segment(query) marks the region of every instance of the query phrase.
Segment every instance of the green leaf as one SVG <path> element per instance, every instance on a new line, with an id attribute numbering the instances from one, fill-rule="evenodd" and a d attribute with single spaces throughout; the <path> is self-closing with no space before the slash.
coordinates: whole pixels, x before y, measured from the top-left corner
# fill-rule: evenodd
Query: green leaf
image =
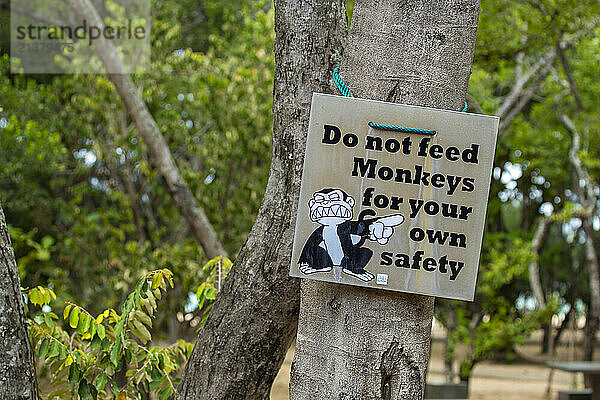
<path id="1" fill-rule="evenodd" d="M 89 317 L 84 313 L 80 313 L 79 318 L 79 319 L 76 331 L 79 335 L 83 335 L 87 330 L 88 325 L 89 327 Z"/>
<path id="2" fill-rule="evenodd" d="M 43 237 L 41 243 L 42 247 L 46 248 L 46 249 L 50 247 L 54 244 L 54 239 L 50 236 L 47 235 Z"/>
<path id="3" fill-rule="evenodd" d="M 147 328 L 141 323 L 137 320 L 134 320 L 133 322 L 135 329 L 132 329 L 132 332 L 136 332 L 134 334 L 145 344 L 149 341 L 151 340 L 151 335 Z"/>
<path id="4" fill-rule="evenodd" d="M 171 394 L 172 393 L 172 389 L 170 386 L 160 391 L 159 392 L 158 394 L 159 400 L 167 400 Z"/>
<path id="5" fill-rule="evenodd" d="M 215 300 L 216 298 L 216 291 L 214 287 L 211 287 L 207 289 L 205 295 L 207 300 Z"/>
<path id="6" fill-rule="evenodd" d="M 165 274 L 166 277 L 169 282 L 169 283 L 172 289 L 174 286 L 174 282 L 172 276 L 172 275 L 170 272 L 169 274 Z"/>
<path id="7" fill-rule="evenodd" d="M 70 314 L 70 318 L 69 323 L 72 328 L 76 329 L 78 327 L 79 319 L 80 310 L 76 307 L 74 307 Z"/>
<path id="8" fill-rule="evenodd" d="M 36 257 L 38 260 L 43 261 L 47 261 L 50 259 L 50 255 L 51 256 L 49 251 L 45 249 L 41 249 L 41 247 L 37 252 Z"/>
<path id="9" fill-rule="evenodd" d="M 97 329 L 97 325 L 94 318 L 90 318 L 89 325 L 90 340 L 93 340 L 94 336 L 96 333 Z"/>
<path id="10" fill-rule="evenodd" d="M 78 365 L 74 363 L 70 365 L 68 381 L 71 383 L 75 383 L 79 381 L 80 377 L 80 371 Z"/>
<path id="11" fill-rule="evenodd" d="M 118 338 L 113 345 L 110 354 L 110 360 L 113 365 L 116 368 L 118 366 L 118 362 L 120 359 L 120 354 L 122 346 L 120 337 Z"/>
<path id="12" fill-rule="evenodd" d="M 149 327 L 152 327 L 152 321 L 150 317 L 146 314 L 141 311 L 137 310 L 135 312 L 135 317 L 139 319 L 142 322 Z"/>
<path id="13" fill-rule="evenodd" d="M 79 384 L 78 393 L 80 397 L 81 400 L 86 400 L 90 398 L 91 398 L 91 393 L 90 388 L 86 379 L 82 379 L 80 383 Z"/>
<path id="14" fill-rule="evenodd" d="M 147 299 L 149 301 L 152 311 L 153 311 L 157 308 L 157 304 L 153 295 L 149 292 Z M 153 313 L 154 312 L 150 313 L 152 315 Z"/>
<path id="15" fill-rule="evenodd" d="M 153 380 L 149 385 L 149 389 L 152 393 L 153 392 L 160 387 L 164 380 L 167 380 L 165 379 L 161 379 L 157 380 Z"/>
<path id="16" fill-rule="evenodd" d="M 92 340 L 91 343 L 92 348 L 97 349 L 99 349 L 102 343 L 102 339 L 97 335 L 95 335 Z"/>
<path id="17" fill-rule="evenodd" d="M 44 321 L 46 325 L 50 328 L 51 328 L 55 325 L 54 324 L 52 320 L 52 319 L 48 313 L 44 313 Z"/>
<path id="18" fill-rule="evenodd" d="M 58 359 L 63 360 L 67 357 L 68 353 L 68 350 L 66 346 L 65 345 L 61 345 L 59 351 Z"/>
<path id="19" fill-rule="evenodd" d="M 60 351 L 60 344 L 54 340 L 51 340 L 49 347 L 47 358 L 57 357 L 59 355 Z"/>
<path id="20" fill-rule="evenodd" d="M 108 380 L 106 373 L 103 372 L 96 376 L 96 377 L 93 382 L 93 384 L 96 388 L 99 391 L 103 390 L 103 389 L 106 384 Z"/>
<path id="21" fill-rule="evenodd" d="M 141 302 L 142 306 L 147 310 L 150 315 L 153 315 L 153 310 L 150 301 L 146 298 L 147 299 L 142 299 Z"/>
<path id="22" fill-rule="evenodd" d="M 46 314 L 50 317 L 55 320 L 58 320 L 59 318 L 55 313 L 50 311 L 51 312 L 44 313 Z"/>
<path id="23" fill-rule="evenodd" d="M 40 359 L 44 359 L 45 358 L 49 348 L 50 343 L 50 339 L 46 338 L 44 338 L 41 343 L 38 352 L 38 356 Z"/>
<path id="24" fill-rule="evenodd" d="M 63 317 L 64 321 L 65 319 L 66 321 L 69 314 L 70 309 L 71 311 L 72 305 L 70 304 L 68 304 L 65 308 L 64 310 Z"/>
<path id="25" fill-rule="evenodd" d="M 125 322 L 126 320 L 127 319 L 123 318 L 115 325 L 114 330 L 115 336 L 120 337 L 123 331 Z"/>
<path id="26" fill-rule="evenodd" d="M 97 329 L 97 334 L 100 339 L 104 339 L 106 335 L 105 333 L 105 329 L 104 325 L 100 324 L 98 324 Z"/>
<path id="27" fill-rule="evenodd" d="M 49 304 L 52 299 L 53 294 L 50 289 L 43 288 L 43 300 L 44 304 Z M 39 289 L 42 290 L 42 288 Z"/>
<path id="28" fill-rule="evenodd" d="M 107 337 L 108 338 L 104 338 L 102 341 L 101 347 L 103 351 L 108 352 L 111 346 L 111 343 L 109 338 Z"/>
<path id="29" fill-rule="evenodd" d="M 151 289 L 153 290 L 159 288 L 162 281 L 163 276 L 161 272 L 158 272 L 154 274 L 152 278 L 152 282 Z"/>
<path id="30" fill-rule="evenodd" d="M 28 294 L 29 300 L 30 300 L 32 304 L 38 305 L 42 305 L 43 303 L 43 297 L 40 292 L 36 289 L 34 287 Z"/>

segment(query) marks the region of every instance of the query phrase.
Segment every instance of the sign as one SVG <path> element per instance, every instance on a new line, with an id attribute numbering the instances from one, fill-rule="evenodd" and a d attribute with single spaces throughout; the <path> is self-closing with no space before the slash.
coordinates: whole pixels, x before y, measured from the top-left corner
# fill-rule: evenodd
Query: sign
<path id="1" fill-rule="evenodd" d="M 496 117 L 315 93 L 313 96 L 290 273 L 291 276 L 352 285 L 467 300 L 473 300 L 476 281 L 499 121 Z M 432 130 L 434 134 L 398 132 L 371 127 L 370 123 Z"/>

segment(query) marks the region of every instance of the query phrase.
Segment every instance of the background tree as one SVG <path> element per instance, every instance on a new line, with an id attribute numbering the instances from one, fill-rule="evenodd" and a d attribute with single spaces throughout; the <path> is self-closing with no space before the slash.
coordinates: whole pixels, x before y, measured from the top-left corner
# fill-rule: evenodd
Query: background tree
<path id="1" fill-rule="evenodd" d="M 479 37 L 469 95 L 472 109 L 503 116 L 487 215 L 486 232 L 475 303 L 469 305 L 456 303 L 450 308 L 439 307 L 437 311 L 441 321 L 459 321 L 449 327 L 448 365 L 452 364 L 452 353 L 460 343 L 466 343 L 470 350 L 466 359 L 460 361 L 459 375 L 465 380 L 469 377 L 474 363 L 479 359 L 497 357 L 510 359 L 515 357 L 514 347 L 541 325 L 546 329 L 541 351 L 546 352 L 554 346 L 570 318 L 575 318 L 590 301 L 584 245 L 588 242 L 579 229 L 581 225 L 574 212 L 579 202 L 576 185 L 568 172 L 571 168 L 568 155 L 571 147 L 571 139 L 554 110 L 572 106 L 576 102 L 565 101 L 572 93 L 573 83 L 587 75 L 589 63 L 597 58 L 588 51 L 598 37 L 598 18 L 583 10 L 596 10 L 597 3 L 508 2 L 502 3 L 482 1 Z M 567 316 L 555 336 L 550 328 L 550 317 L 554 311 Z M 585 98 L 598 88 L 588 84 L 579 96 Z M 534 254 L 521 250 L 531 242 Z M 568 79 L 568 70 L 579 78 Z M 534 275 L 525 270 L 528 263 Z M 569 60 L 565 70 L 563 60 Z M 459 315 L 448 319 L 449 314 Z"/>

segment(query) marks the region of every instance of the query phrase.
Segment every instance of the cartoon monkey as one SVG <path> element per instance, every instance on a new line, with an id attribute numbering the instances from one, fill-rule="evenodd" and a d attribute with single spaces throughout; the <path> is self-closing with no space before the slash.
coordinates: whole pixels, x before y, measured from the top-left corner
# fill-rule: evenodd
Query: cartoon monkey
<path id="1" fill-rule="evenodd" d="M 356 221 L 352 221 L 353 211 L 355 200 L 340 189 L 329 188 L 314 193 L 308 204 L 311 221 L 321 224 L 310 236 L 306 242 L 299 259 L 299 270 L 305 274 L 331 271 L 334 266 L 341 267 L 342 272 L 366 282 L 370 281 L 375 276 L 364 269 L 373 255 L 373 251 L 362 246 L 367 239 L 377 242 L 382 245 L 386 245 L 393 232 L 393 227 L 402 224 L 404 217 L 400 214 L 381 218 L 363 219 L 366 214 L 375 215 L 373 210 L 364 210 Z"/>

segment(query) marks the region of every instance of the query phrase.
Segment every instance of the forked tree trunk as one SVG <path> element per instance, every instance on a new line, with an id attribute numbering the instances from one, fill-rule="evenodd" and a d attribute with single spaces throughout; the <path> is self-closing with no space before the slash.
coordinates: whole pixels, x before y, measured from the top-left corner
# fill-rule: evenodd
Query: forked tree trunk
<path id="1" fill-rule="evenodd" d="M 37 383 L 33 368 L 33 355 L 29 340 L 26 326 L 23 299 L 21 293 L 17 266 L 12 248 L 4 215 L 0 206 L 0 399 L 37 399 Z"/>
<path id="2" fill-rule="evenodd" d="M 275 0 L 275 64 L 273 149 L 270 177 L 261 209 L 249 237 L 237 259 L 215 303 L 205 326 L 201 331 L 178 390 L 177 399 L 202 399 L 261 400 L 268 399 L 271 386 L 296 331 L 299 305 L 299 281 L 288 277 L 297 206 L 312 93 L 327 91 L 332 67 L 340 61 L 346 27 L 344 0 L 315 0 L 293 1 Z"/>
<path id="3" fill-rule="evenodd" d="M 305 280 L 301 283 L 301 306 L 295 357 L 290 388 L 291 400 L 336 399 L 352 400 L 375 399 L 422 399 L 428 357 L 434 298 Z M 479 6 L 479 0 L 384 0 L 378 1 L 358 0 L 354 9 L 348 42 L 341 66 L 341 74 L 355 97 L 457 110 L 462 109 L 470 74 L 476 34 Z"/>

